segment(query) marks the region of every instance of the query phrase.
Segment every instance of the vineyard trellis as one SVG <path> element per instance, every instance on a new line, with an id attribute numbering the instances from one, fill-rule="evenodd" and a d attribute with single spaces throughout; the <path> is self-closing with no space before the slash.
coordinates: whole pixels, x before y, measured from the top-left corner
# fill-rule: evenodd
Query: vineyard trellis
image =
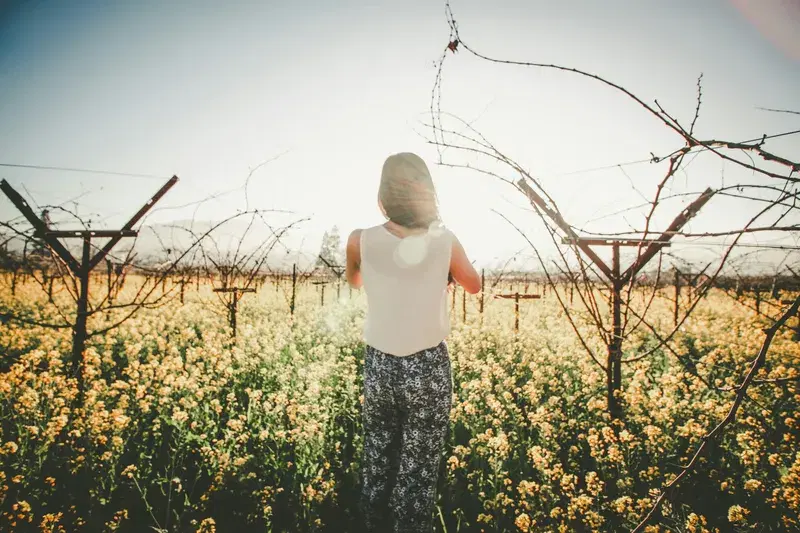
<path id="1" fill-rule="evenodd" d="M 72 372 L 77 381 L 79 394 L 79 403 L 83 405 L 85 389 L 82 366 L 87 336 L 87 321 L 89 314 L 89 296 L 90 274 L 99 263 L 103 261 L 120 240 L 125 237 L 135 237 L 138 233 L 132 228 L 150 209 L 162 197 L 178 182 L 177 176 L 173 176 L 138 210 L 120 230 L 79 230 L 57 231 L 51 230 L 45 220 L 36 216 L 28 204 L 16 190 L 4 179 L 0 183 L 0 188 L 35 230 L 34 237 L 39 239 L 52 249 L 74 277 L 78 279 L 79 293 L 77 300 L 76 320 L 73 326 Z M 82 254 L 79 262 L 71 253 L 59 240 L 61 238 L 79 238 L 82 242 Z M 92 254 L 91 238 L 109 238 L 100 250 Z"/>
<path id="2" fill-rule="evenodd" d="M 543 297 L 539 294 L 521 294 L 518 292 L 511 294 L 496 294 L 494 298 L 503 299 L 513 299 L 515 304 L 514 311 L 514 315 L 515 319 L 514 324 L 514 332 L 518 334 L 519 330 L 520 307 L 519 306 L 520 300 L 535 300 Z"/>
<path id="3" fill-rule="evenodd" d="M 605 367 L 601 366 L 607 375 L 607 387 L 608 409 L 612 417 L 616 418 L 622 415 L 618 395 L 622 385 L 621 369 L 623 360 L 622 353 L 623 328 L 622 315 L 623 298 L 622 291 L 626 284 L 632 288 L 636 276 L 661 249 L 669 245 L 669 241 L 709 201 L 713 194 L 711 188 L 705 191 L 675 218 L 668 228 L 658 238 L 652 239 L 631 240 L 586 238 L 579 237 L 557 211 L 549 207 L 542 197 L 533 190 L 522 178 L 516 183 L 527 196 L 533 206 L 548 216 L 567 236 L 562 239 L 562 243 L 574 245 L 576 254 L 583 252 L 611 284 L 612 330 L 606 340 L 608 353 Z M 640 251 L 636 259 L 625 271 L 621 272 L 619 251 L 621 246 L 634 246 Z M 592 250 L 591 246 L 612 246 L 612 263 L 611 268 Z M 587 311 L 592 312 L 596 310 L 596 302 L 586 306 Z M 581 264 L 581 274 L 586 278 L 587 272 Z M 630 298 L 631 288 L 626 295 L 626 300 Z M 593 293 L 587 291 L 587 297 L 591 297 Z M 624 305 L 629 306 L 627 300 Z"/>
<path id="4" fill-rule="evenodd" d="M 220 287 L 212 289 L 215 293 L 223 293 L 229 295 L 229 299 L 226 304 L 229 314 L 229 324 L 231 331 L 231 336 L 236 339 L 237 329 L 237 325 L 238 303 L 242 296 L 247 293 L 255 293 L 256 289 L 252 287 Z"/>
<path id="5" fill-rule="evenodd" d="M 694 134 L 702 104 L 702 73 L 697 81 L 697 99 L 691 123 L 687 128 L 656 100 L 652 105 L 623 86 L 591 72 L 557 64 L 496 58 L 479 52 L 463 38 L 448 0 L 445 4 L 445 14 L 449 28 L 448 39 L 437 64 L 437 74 L 431 93 L 430 110 L 432 138 L 427 141 L 438 150 L 440 166 L 476 172 L 512 186 L 529 200 L 535 214 L 547 230 L 557 255 L 555 267 L 577 293 L 597 332 L 608 348 L 607 363 L 603 365 L 583 337 L 573 314 L 562 298 L 549 265 L 526 234 L 506 217 L 501 215 L 530 245 L 574 333 L 595 364 L 607 371 L 607 407 L 613 421 L 623 415 L 617 404 L 616 392 L 621 390 L 621 365 L 642 360 L 661 350 L 677 355 L 669 343 L 719 276 L 743 235 L 765 231 L 787 234 L 797 230 L 798 226 L 780 223 L 795 209 L 800 179 L 793 175 L 800 170 L 800 163 L 766 150 L 763 145 L 770 139 L 798 133 L 794 131 L 768 135 L 738 142 L 714 137 L 703 139 Z M 575 229 L 565 222 L 554 200 L 528 169 L 501 151 L 469 122 L 442 110 L 442 71 L 447 58 L 460 50 L 491 64 L 555 71 L 590 80 L 619 93 L 675 134 L 685 144 L 665 156 L 650 154 L 650 158 L 635 162 L 666 163 L 666 168 L 651 200 L 646 198 L 644 228 L 613 234 L 593 233 L 579 239 Z M 731 196 L 765 204 L 743 226 L 726 231 L 682 234 L 701 238 L 707 236 L 731 236 L 733 242 L 725 243 L 717 265 L 690 297 L 690 301 L 679 319 L 679 280 L 675 284 L 674 328 L 663 336 L 647 319 L 648 312 L 658 293 L 659 280 L 656 276 L 652 293 L 641 311 L 634 310 L 630 298 L 638 271 L 655 256 L 659 257 L 657 271 L 660 277 L 663 243 L 681 234 L 681 227 L 712 195 Z M 707 189 L 657 238 L 651 239 L 651 224 L 666 187 L 684 165 L 687 155 L 707 152 L 726 162 L 775 183 L 725 183 L 713 190 Z M 734 394 L 734 406 L 727 417 L 704 438 L 693 459 L 679 475 L 668 483 L 634 529 L 638 533 L 654 518 L 668 492 L 673 495 L 676 486 L 696 464 L 698 458 L 730 422 L 742 402 L 758 368 L 763 365 L 773 336 L 786 321 L 792 308 L 781 312 L 767 332 L 762 348 L 740 386 L 728 392 Z M 624 359 L 622 345 L 626 334 L 642 325 L 653 333 L 658 343 Z M 599 278 L 607 279 L 608 302 L 613 317 L 610 332 L 606 329 L 595 296 L 595 281 Z M 635 259 L 625 272 L 619 270 L 619 243 L 630 236 L 637 242 Z M 612 245 L 613 264 L 610 269 L 588 246 L 589 241 L 600 245 L 604 240 Z M 573 268 L 560 244 L 568 244 L 578 262 L 577 270 Z M 781 210 L 774 222 L 763 225 L 756 224 L 774 210 Z M 479 159 L 480 163 L 452 161 L 455 153 Z M 756 194 L 765 191 L 775 192 L 775 198 L 765 200 Z M 756 285 L 756 308 L 760 313 L 761 293 Z M 506 171 L 521 177 L 515 180 L 505 176 Z M 456 126 L 445 126 L 445 119 L 456 121 Z M 504 170 L 497 171 L 489 165 L 500 165 Z M 743 154 L 748 160 L 736 158 L 735 153 Z M 762 164 L 757 163 L 753 156 L 760 158 Z M 445 153 L 452 155 L 445 161 Z"/>

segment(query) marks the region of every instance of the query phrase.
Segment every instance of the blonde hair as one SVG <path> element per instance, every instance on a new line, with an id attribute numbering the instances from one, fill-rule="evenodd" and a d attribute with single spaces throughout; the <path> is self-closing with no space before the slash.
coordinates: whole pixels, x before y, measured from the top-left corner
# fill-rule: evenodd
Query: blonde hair
<path id="1" fill-rule="evenodd" d="M 382 170 L 378 196 L 387 217 L 395 223 L 408 228 L 428 228 L 432 222 L 439 221 L 438 200 L 430 173 L 426 164 L 420 157 L 412 153 L 405 152 L 391 155 L 385 161 Z"/>

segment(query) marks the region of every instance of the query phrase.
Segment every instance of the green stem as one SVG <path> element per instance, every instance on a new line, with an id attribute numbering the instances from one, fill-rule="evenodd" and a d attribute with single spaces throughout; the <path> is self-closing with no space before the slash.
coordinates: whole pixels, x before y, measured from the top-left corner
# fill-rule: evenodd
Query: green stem
<path id="1" fill-rule="evenodd" d="M 154 515 L 150 506 L 146 499 L 146 494 L 142 490 L 135 476 L 131 479 L 133 479 L 136 486 L 141 496 L 150 515 L 154 522 L 157 526 L 157 529 L 161 531 L 162 529 L 158 521 Z"/>
<path id="2" fill-rule="evenodd" d="M 447 527 L 446 527 L 441 508 L 441 506 L 437 504 L 436 506 L 438 511 L 438 516 L 439 516 L 442 527 L 444 533 L 447 533 Z"/>

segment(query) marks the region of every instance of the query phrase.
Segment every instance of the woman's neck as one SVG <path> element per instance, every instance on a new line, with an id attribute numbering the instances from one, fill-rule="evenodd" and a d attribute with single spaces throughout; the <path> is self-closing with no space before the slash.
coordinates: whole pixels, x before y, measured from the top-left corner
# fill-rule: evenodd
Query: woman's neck
<path id="1" fill-rule="evenodd" d="M 426 232 L 428 228 L 410 228 L 396 223 L 390 220 L 382 225 L 393 234 L 404 237 L 405 236 L 418 234 Z"/>

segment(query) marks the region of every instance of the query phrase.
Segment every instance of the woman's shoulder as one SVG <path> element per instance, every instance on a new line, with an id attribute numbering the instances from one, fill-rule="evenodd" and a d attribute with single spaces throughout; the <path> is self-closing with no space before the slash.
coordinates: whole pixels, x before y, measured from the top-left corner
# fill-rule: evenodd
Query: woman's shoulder
<path id="1" fill-rule="evenodd" d="M 348 237 L 347 244 L 348 247 L 352 246 L 357 246 L 359 245 L 362 233 L 365 230 L 361 228 L 357 228 L 352 230 Z"/>
<path id="2" fill-rule="evenodd" d="M 447 235 L 452 233 L 450 229 L 441 220 L 437 220 L 433 222 L 428 226 L 428 233 L 434 236 L 442 235 L 443 234 Z"/>
<path id="3" fill-rule="evenodd" d="M 362 229 L 359 228 L 355 229 L 349 234 L 345 248 L 348 262 L 355 261 L 356 263 L 360 262 L 361 250 L 361 237 Z"/>
<path id="4" fill-rule="evenodd" d="M 457 239 L 453 231 L 442 222 L 438 222 L 431 225 L 429 229 L 429 234 L 434 237 L 439 237 L 447 241 L 455 242 Z"/>

